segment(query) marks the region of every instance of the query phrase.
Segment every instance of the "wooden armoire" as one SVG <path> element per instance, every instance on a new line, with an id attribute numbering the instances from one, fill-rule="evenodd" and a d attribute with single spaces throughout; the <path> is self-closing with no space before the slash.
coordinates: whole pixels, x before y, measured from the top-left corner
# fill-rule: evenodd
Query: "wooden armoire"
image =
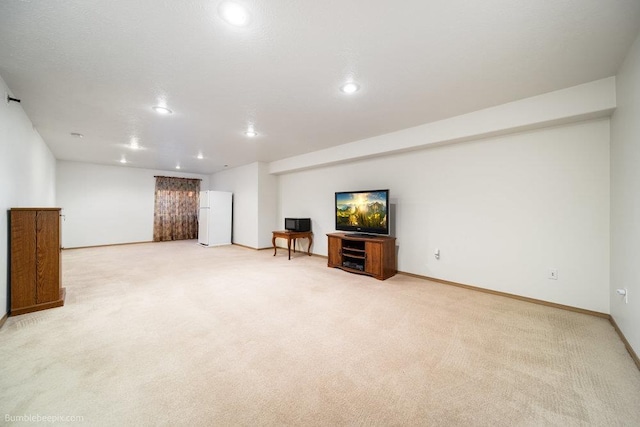
<path id="1" fill-rule="evenodd" d="M 10 315 L 17 315 L 64 305 L 65 290 L 61 286 L 61 271 L 60 208 L 12 208 L 10 212 Z"/>

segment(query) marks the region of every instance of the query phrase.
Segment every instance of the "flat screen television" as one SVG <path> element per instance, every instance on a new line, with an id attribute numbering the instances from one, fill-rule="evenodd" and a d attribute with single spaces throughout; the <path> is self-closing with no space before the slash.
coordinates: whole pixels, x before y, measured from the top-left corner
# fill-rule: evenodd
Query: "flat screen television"
<path id="1" fill-rule="evenodd" d="M 367 234 L 374 234 L 389 235 L 389 189 L 386 190 L 357 191 L 339 192 L 335 192 L 335 230 Z"/>

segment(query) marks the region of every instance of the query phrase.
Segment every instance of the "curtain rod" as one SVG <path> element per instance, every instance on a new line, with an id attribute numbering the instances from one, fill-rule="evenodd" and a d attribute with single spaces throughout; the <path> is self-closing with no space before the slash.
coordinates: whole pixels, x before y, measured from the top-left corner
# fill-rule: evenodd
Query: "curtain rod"
<path id="1" fill-rule="evenodd" d="M 167 176 L 154 176 L 154 178 L 165 178 L 178 179 L 195 180 L 202 181 L 202 179 L 194 178 L 175 177 Z"/>

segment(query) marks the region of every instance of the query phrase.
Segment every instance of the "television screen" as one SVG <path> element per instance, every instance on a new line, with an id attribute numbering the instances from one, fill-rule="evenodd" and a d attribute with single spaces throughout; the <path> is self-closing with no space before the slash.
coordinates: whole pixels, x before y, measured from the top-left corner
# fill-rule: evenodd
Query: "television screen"
<path id="1" fill-rule="evenodd" d="M 340 192 L 335 192 L 335 210 L 336 230 L 362 233 L 389 234 L 389 220 L 388 216 L 389 196 L 389 190 L 375 190 L 371 191 L 362 191 Z"/>

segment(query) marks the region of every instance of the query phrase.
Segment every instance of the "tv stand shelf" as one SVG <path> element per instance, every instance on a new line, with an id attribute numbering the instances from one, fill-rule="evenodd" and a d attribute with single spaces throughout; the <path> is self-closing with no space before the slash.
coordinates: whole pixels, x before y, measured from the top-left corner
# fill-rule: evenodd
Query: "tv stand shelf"
<path id="1" fill-rule="evenodd" d="M 382 236 L 366 236 L 344 233 L 329 233 L 328 238 L 328 266 L 350 272 L 372 276 L 380 280 L 384 280 L 397 274 L 395 245 L 396 237 Z"/>

